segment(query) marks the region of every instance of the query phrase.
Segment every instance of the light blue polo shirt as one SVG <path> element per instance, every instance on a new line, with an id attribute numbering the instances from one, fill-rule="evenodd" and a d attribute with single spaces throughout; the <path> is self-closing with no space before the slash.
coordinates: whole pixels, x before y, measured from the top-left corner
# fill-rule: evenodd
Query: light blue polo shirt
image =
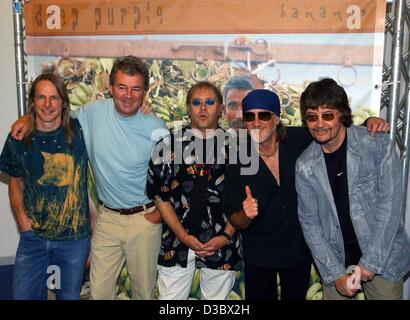
<path id="1" fill-rule="evenodd" d="M 110 208 L 129 208 L 149 203 L 146 193 L 146 183 L 148 166 L 153 146 L 163 136 L 169 133 L 164 122 L 151 113 L 146 115 L 140 112 L 130 117 L 123 117 L 116 110 L 112 99 L 91 101 L 71 114 L 78 119 L 82 127 L 86 146 L 96 182 L 96 186 L 99 198 Z"/>

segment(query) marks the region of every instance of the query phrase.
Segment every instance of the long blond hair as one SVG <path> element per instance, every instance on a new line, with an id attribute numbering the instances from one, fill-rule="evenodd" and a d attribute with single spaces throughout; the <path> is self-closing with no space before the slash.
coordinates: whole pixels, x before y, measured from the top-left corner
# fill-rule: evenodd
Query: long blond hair
<path id="1" fill-rule="evenodd" d="M 52 73 L 43 73 L 38 76 L 32 83 L 29 91 L 28 100 L 28 114 L 30 118 L 29 128 L 24 140 L 26 144 L 30 145 L 35 129 L 35 120 L 36 118 L 34 102 L 36 89 L 37 86 L 40 81 L 48 81 L 52 83 L 56 89 L 59 96 L 62 101 L 62 113 L 61 115 L 62 125 L 67 143 L 70 149 L 71 147 L 73 134 L 72 131 L 72 127 L 70 123 L 70 103 L 69 98 L 68 91 L 65 84 L 63 79 L 59 75 Z"/>

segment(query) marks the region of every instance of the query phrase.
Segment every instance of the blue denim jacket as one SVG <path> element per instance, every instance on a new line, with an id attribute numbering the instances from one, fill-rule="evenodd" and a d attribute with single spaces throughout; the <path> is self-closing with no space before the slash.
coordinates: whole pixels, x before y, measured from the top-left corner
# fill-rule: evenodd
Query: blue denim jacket
<path id="1" fill-rule="evenodd" d="M 404 218 L 400 213 L 402 205 L 402 174 L 401 165 L 387 134 L 376 134 L 373 138 L 365 128 L 354 126 L 347 128 L 347 172 L 351 220 L 363 255 L 358 263 L 370 271 L 380 275 L 387 280 L 396 281 L 405 275 L 410 269 L 410 241 L 404 226 Z M 346 273 L 343 240 L 332 192 L 328 178 L 325 160 L 321 147 L 318 143 L 312 142 L 299 158 L 296 165 L 296 187 L 298 194 L 298 214 L 305 239 L 311 251 L 323 281 L 327 286 Z"/>

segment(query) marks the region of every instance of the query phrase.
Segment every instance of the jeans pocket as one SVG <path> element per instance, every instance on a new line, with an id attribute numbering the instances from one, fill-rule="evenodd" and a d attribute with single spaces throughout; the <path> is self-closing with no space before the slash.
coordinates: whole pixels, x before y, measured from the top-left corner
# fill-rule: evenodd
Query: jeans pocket
<path id="1" fill-rule="evenodd" d="M 22 237 L 25 236 L 23 237 L 30 236 L 32 234 L 34 234 L 34 231 L 32 229 L 28 229 L 30 230 L 27 230 L 20 232 L 20 237 Z"/>

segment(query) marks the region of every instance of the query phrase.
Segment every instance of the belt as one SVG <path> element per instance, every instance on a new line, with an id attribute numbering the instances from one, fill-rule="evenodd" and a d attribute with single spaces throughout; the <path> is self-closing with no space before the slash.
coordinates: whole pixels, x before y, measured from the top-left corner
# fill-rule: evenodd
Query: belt
<path id="1" fill-rule="evenodd" d="M 107 206 L 101 201 L 99 201 L 99 204 L 112 211 L 117 212 L 121 215 L 130 215 L 138 213 L 144 211 L 149 208 L 153 207 L 155 205 L 154 202 L 151 202 L 147 204 L 141 206 L 137 206 L 132 208 L 125 209 L 121 208 L 111 208 Z"/>

